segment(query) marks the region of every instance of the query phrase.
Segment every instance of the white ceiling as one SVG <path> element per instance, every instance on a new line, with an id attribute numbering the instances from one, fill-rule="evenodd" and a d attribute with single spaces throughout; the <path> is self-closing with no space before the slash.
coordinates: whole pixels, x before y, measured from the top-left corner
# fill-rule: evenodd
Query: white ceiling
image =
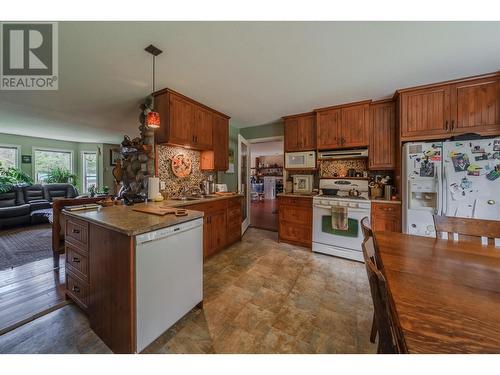
<path id="1" fill-rule="evenodd" d="M 55 92 L 0 92 L 0 132 L 48 137 L 60 139 L 101 142 L 118 142 L 124 133 L 135 134 L 138 121 L 138 105 L 151 89 L 151 59 L 142 49 L 151 43 L 165 51 L 157 60 L 157 88 L 169 87 L 231 116 L 234 125 L 242 127 L 274 122 L 284 115 L 308 111 L 314 108 L 370 98 L 383 98 L 392 95 L 395 89 L 500 70 L 500 22 L 441 22 L 435 23 L 399 22 L 65 22 L 59 24 L 59 63 L 60 71 L 59 90 Z"/>

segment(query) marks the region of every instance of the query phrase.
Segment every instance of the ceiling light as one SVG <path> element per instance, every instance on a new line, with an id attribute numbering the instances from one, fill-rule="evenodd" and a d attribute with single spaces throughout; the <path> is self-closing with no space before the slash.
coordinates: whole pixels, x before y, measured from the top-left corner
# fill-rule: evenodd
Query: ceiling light
<path id="1" fill-rule="evenodd" d="M 155 60 L 158 55 L 163 52 L 152 44 L 145 48 L 145 50 L 152 55 L 152 93 L 156 92 L 155 91 Z M 151 110 L 147 115 L 146 120 L 146 126 L 150 128 L 156 129 L 160 127 L 160 114 L 157 112 L 155 112 L 152 107 Z"/>

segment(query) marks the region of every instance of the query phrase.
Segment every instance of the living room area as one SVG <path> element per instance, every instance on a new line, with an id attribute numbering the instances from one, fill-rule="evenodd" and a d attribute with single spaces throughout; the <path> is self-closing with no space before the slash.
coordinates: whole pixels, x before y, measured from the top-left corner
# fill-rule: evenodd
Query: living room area
<path id="1" fill-rule="evenodd" d="M 62 207 L 91 203 L 101 199 L 103 195 L 114 194 L 116 189 L 112 172 L 114 163 L 113 144 L 70 141 L 14 134 L 0 133 L 0 307 L 4 313 L 0 318 L 0 334 L 7 332 L 29 321 L 60 307 L 66 303 L 64 292 L 65 275 L 64 268 L 64 233 L 59 220 Z"/>

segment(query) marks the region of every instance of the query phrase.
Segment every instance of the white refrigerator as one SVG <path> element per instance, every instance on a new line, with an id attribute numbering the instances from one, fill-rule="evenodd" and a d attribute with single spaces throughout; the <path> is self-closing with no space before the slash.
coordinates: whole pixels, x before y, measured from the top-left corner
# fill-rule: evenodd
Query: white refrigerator
<path id="1" fill-rule="evenodd" d="M 428 142 L 406 143 L 403 148 L 403 181 L 402 185 L 403 203 L 403 229 L 404 233 L 434 237 L 435 233 L 432 215 L 437 214 L 451 216 L 496 220 L 500 220 L 500 137 L 471 140 L 460 140 L 441 142 Z"/>

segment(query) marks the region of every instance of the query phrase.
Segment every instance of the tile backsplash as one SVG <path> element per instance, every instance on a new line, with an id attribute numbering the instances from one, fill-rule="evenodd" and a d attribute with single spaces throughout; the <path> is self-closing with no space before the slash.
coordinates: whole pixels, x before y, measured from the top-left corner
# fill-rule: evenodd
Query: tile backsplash
<path id="1" fill-rule="evenodd" d="M 320 177 L 343 177 L 347 176 L 348 169 L 354 169 L 358 172 L 362 172 L 367 170 L 367 159 L 350 159 L 340 160 L 336 160 L 320 161 Z"/>
<path id="2" fill-rule="evenodd" d="M 200 160 L 201 156 L 199 151 L 187 149 L 181 147 L 177 147 L 157 145 L 158 171 L 158 176 L 161 182 L 165 182 L 165 189 L 161 190 L 162 194 L 168 197 L 172 197 L 178 195 L 181 188 L 186 188 L 199 187 L 202 180 L 211 175 L 214 177 L 214 182 L 216 179 L 216 174 L 211 172 L 202 172 L 200 169 Z M 171 166 L 171 158 L 180 153 L 181 153 L 189 157 L 192 161 L 192 171 L 190 175 L 184 178 L 179 178 L 173 174 Z"/>

